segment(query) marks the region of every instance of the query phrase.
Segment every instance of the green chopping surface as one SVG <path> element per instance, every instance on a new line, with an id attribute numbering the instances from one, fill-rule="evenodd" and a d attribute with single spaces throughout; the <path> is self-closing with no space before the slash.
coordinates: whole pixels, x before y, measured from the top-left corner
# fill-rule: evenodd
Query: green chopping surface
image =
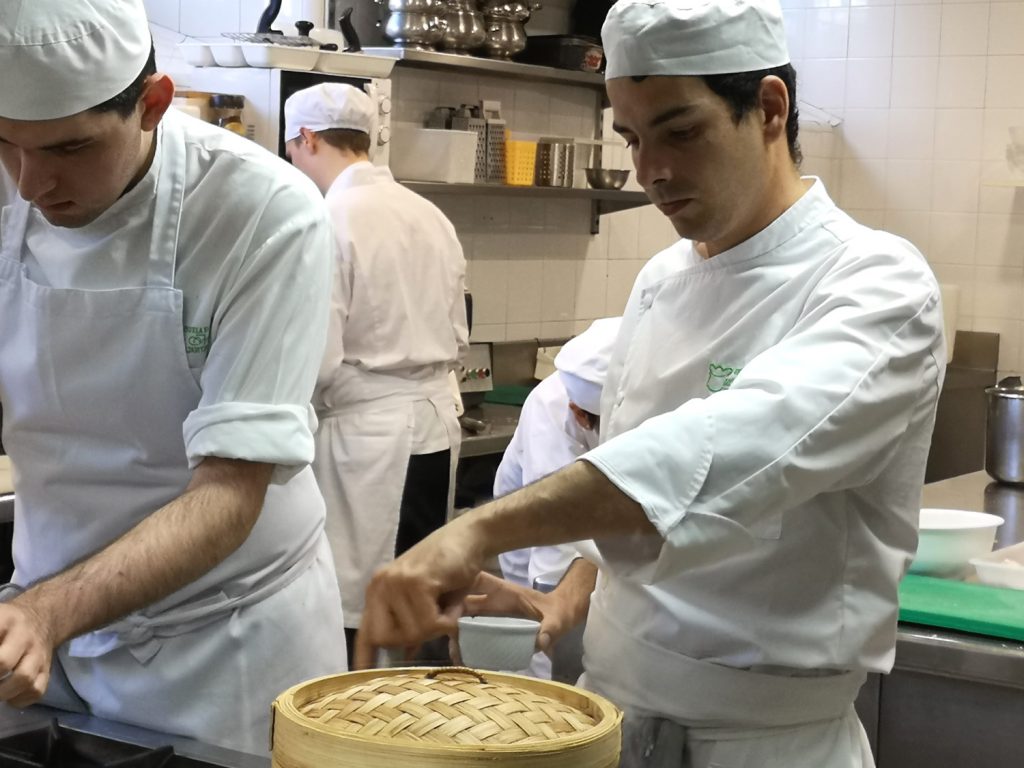
<path id="1" fill-rule="evenodd" d="M 1007 589 L 959 581 L 914 575 L 906 575 L 899 587 L 900 608 L 899 621 L 970 632 L 977 634 L 1024 641 L 1024 590 Z"/>
<path id="2" fill-rule="evenodd" d="M 533 387 L 522 385 L 502 385 L 500 386 L 495 386 L 492 391 L 487 392 L 484 397 L 484 401 L 489 403 L 518 406 L 522 406 Z"/>

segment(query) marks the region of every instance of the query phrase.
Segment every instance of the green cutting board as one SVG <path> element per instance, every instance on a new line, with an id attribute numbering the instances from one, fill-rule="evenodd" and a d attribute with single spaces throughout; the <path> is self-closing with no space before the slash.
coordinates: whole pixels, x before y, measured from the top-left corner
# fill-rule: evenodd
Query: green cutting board
<path id="1" fill-rule="evenodd" d="M 984 635 L 1024 641 L 1024 591 L 910 574 L 905 577 L 899 587 L 900 608 L 899 617 L 901 621 L 964 631 Z"/>
<path id="2" fill-rule="evenodd" d="M 522 406 L 533 388 L 532 386 L 518 385 L 501 385 L 493 387 L 493 390 L 485 394 L 484 401 L 489 403 Z"/>

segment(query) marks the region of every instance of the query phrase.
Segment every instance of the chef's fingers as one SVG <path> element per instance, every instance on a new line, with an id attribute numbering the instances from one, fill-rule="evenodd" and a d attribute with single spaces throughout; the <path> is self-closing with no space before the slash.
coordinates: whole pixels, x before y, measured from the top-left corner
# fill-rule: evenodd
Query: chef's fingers
<path id="1" fill-rule="evenodd" d="M 23 700 L 31 703 L 41 697 L 46 688 L 36 691 L 36 685 L 41 673 L 45 671 L 48 677 L 48 662 L 44 666 L 45 655 L 36 648 L 29 647 L 10 673 L 5 676 L 0 683 L 0 700 L 12 702 Z"/>
<path id="2" fill-rule="evenodd" d="M 28 687 L 21 693 L 8 701 L 9 705 L 19 708 L 23 708 L 31 705 L 39 701 L 45 692 L 48 685 L 49 677 L 49 670 L 47 669 L 38 674 Z"/>

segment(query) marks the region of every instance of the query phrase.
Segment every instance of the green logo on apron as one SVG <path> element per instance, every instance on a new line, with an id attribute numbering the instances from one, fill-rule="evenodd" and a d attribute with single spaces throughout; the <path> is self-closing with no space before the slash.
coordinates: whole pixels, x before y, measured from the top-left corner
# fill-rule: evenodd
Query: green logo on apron
<path id="1" fill-rule="evenodd" d="M 191 354 L 204 354 L 208 352 L 210 348 L 210 327 L 202 327 L 184 326 L 184 336 L 186 353 Z"/>
<path id="2" fill-rule="evenodd" d="M 738 367 L 730 367 L 719 365 L 714 363 L 710 363 L 707 384 L 708 391 L 713 393 L 729 389 L 736 377 L 741 372 L 742 368 Z"/>

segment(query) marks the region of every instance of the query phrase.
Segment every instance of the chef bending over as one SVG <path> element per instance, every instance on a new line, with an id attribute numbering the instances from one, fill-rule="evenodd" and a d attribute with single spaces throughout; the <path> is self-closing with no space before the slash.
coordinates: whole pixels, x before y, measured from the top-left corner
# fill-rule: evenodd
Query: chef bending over
<path id="1" fill-rule="evenodd" d="M 639 183 L 682 238 L 643 267 L 628 301 L 600 406 L 602 444 L 560 472 L 459 518 L 377 575 L 369 588 L 357 665 L 371 663 L 373 647 L 406 645 L 448 630 L 487 558 L 504 550 L 592 538 L 601 559 L 597 570 L 577 560 L 555 592 L 539 603 L 547 633 L 558 633 L 589 606 L 582 685 L 607 696 L 626 711 L 623 765 L 850 768 L 874 763 L 852 703 L 868 672 L 888 672 L 894 658 L 898 583 L 915 549 L 919 498 L 945 361 L 938 285 L 923 256 L 906 240 L 861 225 L 836 208 L 819 179 L 800 177 L 795 80 L 777 1 L 619 0 L 605 22 L 606 75 L 615 128 L 632 150 Z"/>

